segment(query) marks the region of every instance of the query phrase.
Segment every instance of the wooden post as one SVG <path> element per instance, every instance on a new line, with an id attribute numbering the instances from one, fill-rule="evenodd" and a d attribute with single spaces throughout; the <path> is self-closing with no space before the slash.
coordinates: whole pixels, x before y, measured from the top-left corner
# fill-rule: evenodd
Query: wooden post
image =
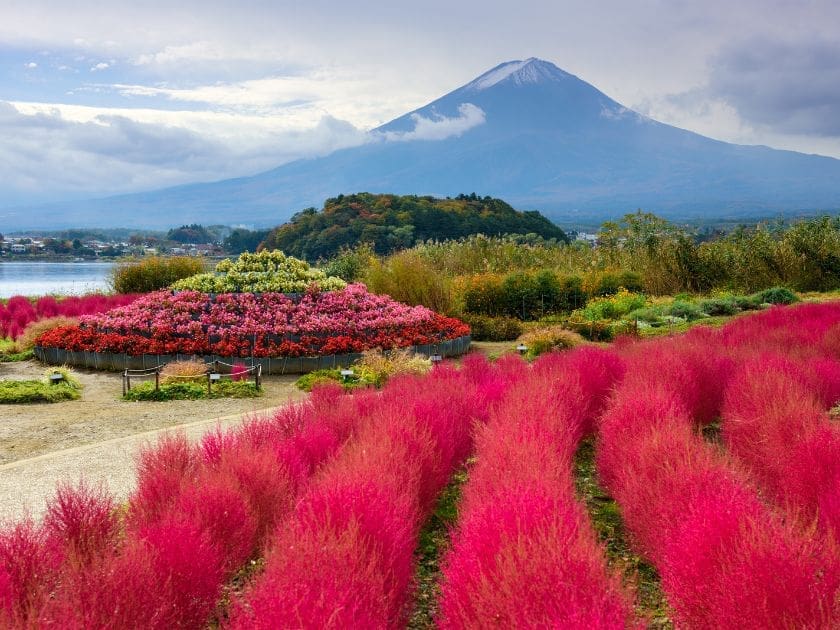
<path id="1" fill-rule="evenodd" d="M 209 372 L 207 375 L 207 384 L 208 398 L 211 394 L 211 378 Z"/>
<path id="2" fill-rule="evenodd" d="M 126 381 L 127 391 L 130 391 L 131 387 L 130 378 L 127 368 L 125 372 L 125 377 Z"/>
<path id="3" fill-rule="evenodd" d="M 160 387 L 160 370 L 158 367 L 155 372 L 155 391 L 159 391 Z"/>
<path id="4" fill-rule="evenodd" d="M 126 373 L 124 370 L 122 381 L 122 395 L 125 396 L 126 394 Z"/>

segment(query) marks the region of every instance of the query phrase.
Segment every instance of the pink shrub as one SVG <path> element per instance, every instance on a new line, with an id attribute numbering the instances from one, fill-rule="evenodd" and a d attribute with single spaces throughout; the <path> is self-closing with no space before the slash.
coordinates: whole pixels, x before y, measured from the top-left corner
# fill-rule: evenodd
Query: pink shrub
<path id="1" fill-rule="evenodd" d="M 156 445 L 141 450 L 137 464 L 137 485 L 129 504 L 129 520 L 140 524 L 153 522 L 159 518 L 177 497 L 184 482 L 195 475 L 197 468 L 197 457 L 194 449 L 187 440 L 185 434 L 179 432 L 163 436 Z"/>
<path id="2" fill-rule="evenodd" d="M 840 578 L 840 566 L 802 532 L 786 525 L 763 505 L 742 472 L 694 433 L 690 411 L 713 408 L 691 393 L 684 394 L 685 381 L 675 379 L 671 384 L 661 375 L 667 360 L 653 345 L 654 355 L 636 357 L 636 372 L 621 385 L 601 423 L 597 458 L 599 475 L 621 507 L 623 519 L 639 549 L 657 566 L 677 623 L 690 627 L 740 628 L 745 627 L 830 627 L 837 619 L 832 611 Z"/>
<path id="3" fill-rule="evenodd" d="M 116 542 L 119 524 L 114 512 L 115 506 L 113 499 L 102 487 L 94 488 L 86 483 L 82 482 L 75 488 L 67 484 L 59 484 L 54 498 L 48 502 L 44 525 L 47 535 L 53 537 L 62 544 L 73 562 L 87 563 L 95 556 L 104 552 Z"/>
<path id="4" fill-rule="evenodd" d="M 239 362 L 235 362 L 231 370 L 231 379 L 236 382 L 240 381 L 244 381 L 248 380 L 248 376 L 249 374 L 247 366 L 243 363 Z"/>
<path id="5" fill-rule="evenodd" d="M 624 628 L 633 621 L 630 597 L 622 591 L 620 578 L 609 573 L 584 509 L 575 501 L 572 468 L 573 453 L 603 404 L 605 395 L 621 371 L 618 358 L 604 350 L 584 349 L 564 355 L 547 355 L 509 391 L 476 437 L 476 462 L 463 489 L 458 523 L 450 551 L 444 559 L 439 626 L 445 628 L 503 626 Z"/>
<path id="6" fill-rule="evenodd" d="M 836 509 L 840 495 L 840 428 L 833 424 L 825 411 L 825 394 L 816 389 L 827 381 L 818 378 L 813 361 L 802 368 L 789 362 L 763 357 L 745 363 L 727 392 L 723 413 L 723 436 L 728 449 L 749 467 L 751 472 L 778 503 L 791 509 L 794 516 L 802 516 L 807 523 L 817 517 L 825 530 L 832 531 L 836 540 L 840 540 L 840 514 Z"/>
<path id="7" fill-rule="evenodd" d="M 108 296 L 97 294 L 91 294 L 79 297 L 74 296 L 57 299 L 52 296 L 44 296 L 37 299 L 34 304 L 30 299 L 22 296 L 15 296 L 10 298 L 7 305 L 0 304 L 0 338 L 7 336 L 15 340 L 25 330 L 28 325 L 41 319 L 58 316 L 76 317 L 82 315 L 92 315 L 104 312 L 114 308 L 126 306 L 139 297 L 138 295 L 118 295 Z"/>
<path id="8" fill-rule="evenodd" d="M 404 624 L 413 570 L 413 555 L 420 526 L 452 471 L 468 453 L 473 423 L 487 417 L 487 405 L 498 398 L 496 375 L 482 376 L 479 364 L 472 360 L 471 368 L 461 373 L 444 366 L 422 379 L 410 376 L 393 378 L 380 394 L 353 396 L 360 417 L 356 433 L 320 473 L 291 516 L 276 532 L 264 574 L 252 584 L 243 600 L 233 609 L 232 628 L 268 628 L 305 625 L 316 627 L 384 627 Z M 485 396 L 477 390 L 485 384 L 493 391 Z"/>
<path id="9" fill-rule="evenodd" d="M 0 595 L 2 606 L 0 613 L 0 624 L 12 626 L 25 626 L 32 612 L 39 608 L 43 600 L 53 588 L 64 559 L 63 550 L 46 536 L 44 530 L 35 526 L 30 519 L 0 531 Z"/>

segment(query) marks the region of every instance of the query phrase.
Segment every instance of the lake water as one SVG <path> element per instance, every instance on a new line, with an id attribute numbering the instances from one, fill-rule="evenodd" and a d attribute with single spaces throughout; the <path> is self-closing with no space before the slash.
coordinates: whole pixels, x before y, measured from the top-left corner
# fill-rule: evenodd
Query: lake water
<path id="1" fill-rule="evenodd" d="M 105 291 L 109 290 L 108 277 L 114 263 L 96 262 L 0 262 L 0 298 L 7 298 L 14 295 L 37 296 L 48 294 L 77 295 L 98 291 Z"/>

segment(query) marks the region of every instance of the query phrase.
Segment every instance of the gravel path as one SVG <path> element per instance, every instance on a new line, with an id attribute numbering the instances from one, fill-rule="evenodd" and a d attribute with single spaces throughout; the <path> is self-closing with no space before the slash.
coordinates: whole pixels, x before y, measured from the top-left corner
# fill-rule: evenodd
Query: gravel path
<path id="1" fill-rule="evenodd" d="M 0 405 L 0 520 L 19 519 L 28 513 L 37 519 L 43 515 L 46 500 L 54 494 L 56 483 L 62 481 L 74 483 L 82 478 L 95 483 L 102 482 L 120 500 L 124 500 L 132 488 L 134 477 L 134 459 L 141 446 L 154 441 L 173 428 L 183 429 L 192 440 L 217 426 L 230 427 L 255 414 L 269 411 L 289 402 L 302 399 L 305 395 L 294 387 L 295 376 L 272 376 L 264 378 L 264 396 L 252 399 L 229 399 L 158 402 L 125 402 L 120 400 L 121 378 L 119 374 L 79 370 L 77 374 L 84 387 L 81 400 L 50 404 L 18 405 Z M 0 379 L 21 379 L 40 378 L 44 368 L 39 362 L 0 363 Z"/>

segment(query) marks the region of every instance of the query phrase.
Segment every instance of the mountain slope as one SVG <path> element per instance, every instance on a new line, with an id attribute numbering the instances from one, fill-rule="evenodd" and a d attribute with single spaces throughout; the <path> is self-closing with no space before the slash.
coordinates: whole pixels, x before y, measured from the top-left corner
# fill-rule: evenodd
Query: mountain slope
<path id="1" fill-rule="evenodd" d="M 502 198 L 519 209 L 535 209 L 558 221 L 615 216 L 640 207 L 670 217 L 714 216 L 726 217 L 840 207 L 840 160 L 756 146 L 732 145 L 654 121 L 627 109 L 587 83 L 545 61 L 530 59 L 502 64 L 455 91 L 372 132 L 368 144 L 341 150 L 321 158 L 297 161 L 255 176 L 64 205 L 61 220 L 66 225 L 122 225 L 167 226 L 177 223 L 237 222 L 276 226 L 304 207 L 320 205 L 325 198 L 360 191 L 442 196 L 473 192 Z M 23 214 L 29 224 L 55 224 L 55 215 L 46 220 L 41 209 Z"/>

